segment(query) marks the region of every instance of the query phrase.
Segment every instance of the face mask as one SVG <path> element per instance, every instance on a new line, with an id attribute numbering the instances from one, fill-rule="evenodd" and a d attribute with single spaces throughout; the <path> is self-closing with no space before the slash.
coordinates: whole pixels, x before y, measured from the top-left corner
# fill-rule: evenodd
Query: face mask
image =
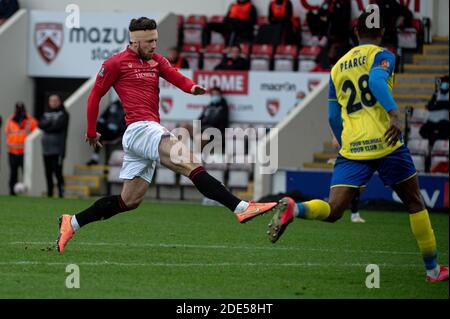
<path id="1" fill-rule="evenodd" d="M 441 92 L 445 94 L 445 93 L 449 91 L 449 82 L 442 82 L 440 88 Z"/>
<path id="2" fill-rule="evenodd" d="M 219 96 L 212 96 L 211 99 L 211 103 L 216 104 L 220 103 L 221 99 L 221 97 Z"/>

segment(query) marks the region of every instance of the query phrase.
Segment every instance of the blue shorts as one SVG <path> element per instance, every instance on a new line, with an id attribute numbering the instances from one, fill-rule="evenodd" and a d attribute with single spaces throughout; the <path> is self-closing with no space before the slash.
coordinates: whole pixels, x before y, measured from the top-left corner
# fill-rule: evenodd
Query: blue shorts
<path id="1" fill-rule="evenodd" d="M 335 163 L 333 174 L 331 182 L 331 187 L 343 186 L 352 187 L 361 187 L 366 185 L 374 173 L 378 171 L 379 175 L 385 186 L 392 186 L 413 177 L 416 173 L 416 169 L 413 162 L 409 149 L 404 145 L 390 154 L 382 158 L 373 160 L 351 160 L 339 155 Z"/>

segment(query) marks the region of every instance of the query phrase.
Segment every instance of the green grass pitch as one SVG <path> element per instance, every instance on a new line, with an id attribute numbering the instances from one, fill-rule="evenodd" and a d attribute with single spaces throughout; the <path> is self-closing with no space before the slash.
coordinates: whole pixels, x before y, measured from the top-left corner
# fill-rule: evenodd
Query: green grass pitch
<path id="1" fill-rule="evenodd" d="M 264 215 L 244 225 L 239 224 L 231 213 L 224 208 L 182 203 L 145 203 L 135 211 L 122 214 L 109 220 L 88 225 L 75 235 L 62 256 L 56 252 L 54 243 L 57 235 L 57 218 L 62 212 L 73 213 L 90 205 L 94 200 L 70 200 L 0 197 L 0 298 L 274 298 L 449 298 L 448 281 L 434 284 L 426 282 L 421 258 L 415 240 L 410 231 L 407 213 L 396 212 L 362 211 L 367 224 L 351 224 L 347 215 L 335 224 L 311 221 L 296 220 L 276 244 L 269 243 L 265 228 L 272 214 Z M 430 214 L 436 235 L 441 264 L 448 264 L 449 214 Z M 377 264 L 380 268 L 380 288 L 368 289 L 365 284 L 367 264 Z M 67 275 L 66 266 L 70 264 L 77 264 L 80 270 L 80 289 L 69 289 L 65 286 Z"/>

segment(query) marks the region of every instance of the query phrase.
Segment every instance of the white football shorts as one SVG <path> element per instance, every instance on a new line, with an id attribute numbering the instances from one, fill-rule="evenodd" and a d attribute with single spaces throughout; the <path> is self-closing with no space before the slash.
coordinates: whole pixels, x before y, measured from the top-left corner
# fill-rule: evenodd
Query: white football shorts
<path id="1" fill-rule="evenodd" d="M 122 139 L 122 144 L 124 152 L 124 157 L 122 166 L 119 177 L 120 179 L 130 180 L 136 177 L 140 177 L 149 183 L 151 183 L 154 173 L 156 165 L 160 160 L 158 148 L 162 137 L 165 136 L 172 135 L 172 133 L 158 123 L 151 121 L 141 121 L 130 124 L 127 128 Z"/>

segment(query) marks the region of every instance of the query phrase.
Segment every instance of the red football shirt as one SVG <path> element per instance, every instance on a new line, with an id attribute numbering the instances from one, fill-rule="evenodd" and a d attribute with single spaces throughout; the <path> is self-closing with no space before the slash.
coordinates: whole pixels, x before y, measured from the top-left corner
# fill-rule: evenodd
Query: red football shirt
<path id="1" fill-rule="evenodd" d="M 97 76 L 96 81 L 88 99 L 87 116 L 87 137 L 96 137 L 96 123 L 99 111 L 99 104 L 102 97 L 107 93 L 111 86 L 115 89 L 123 105 L 126 116 L 125 118 L 127 125 L 139 121 L 151 121 L 160 122 L 159 109 L 159 78 L 160 76 L 185 92 L 190 94 L 192 88 L 195 84 L 194 82 L 180 73 L 162 56 L 158 54 L 153 54 L 152 59 L 148 61 L 141 60 L 137 54 L 129 48 L 113 56 L 105 61 Z"/>

